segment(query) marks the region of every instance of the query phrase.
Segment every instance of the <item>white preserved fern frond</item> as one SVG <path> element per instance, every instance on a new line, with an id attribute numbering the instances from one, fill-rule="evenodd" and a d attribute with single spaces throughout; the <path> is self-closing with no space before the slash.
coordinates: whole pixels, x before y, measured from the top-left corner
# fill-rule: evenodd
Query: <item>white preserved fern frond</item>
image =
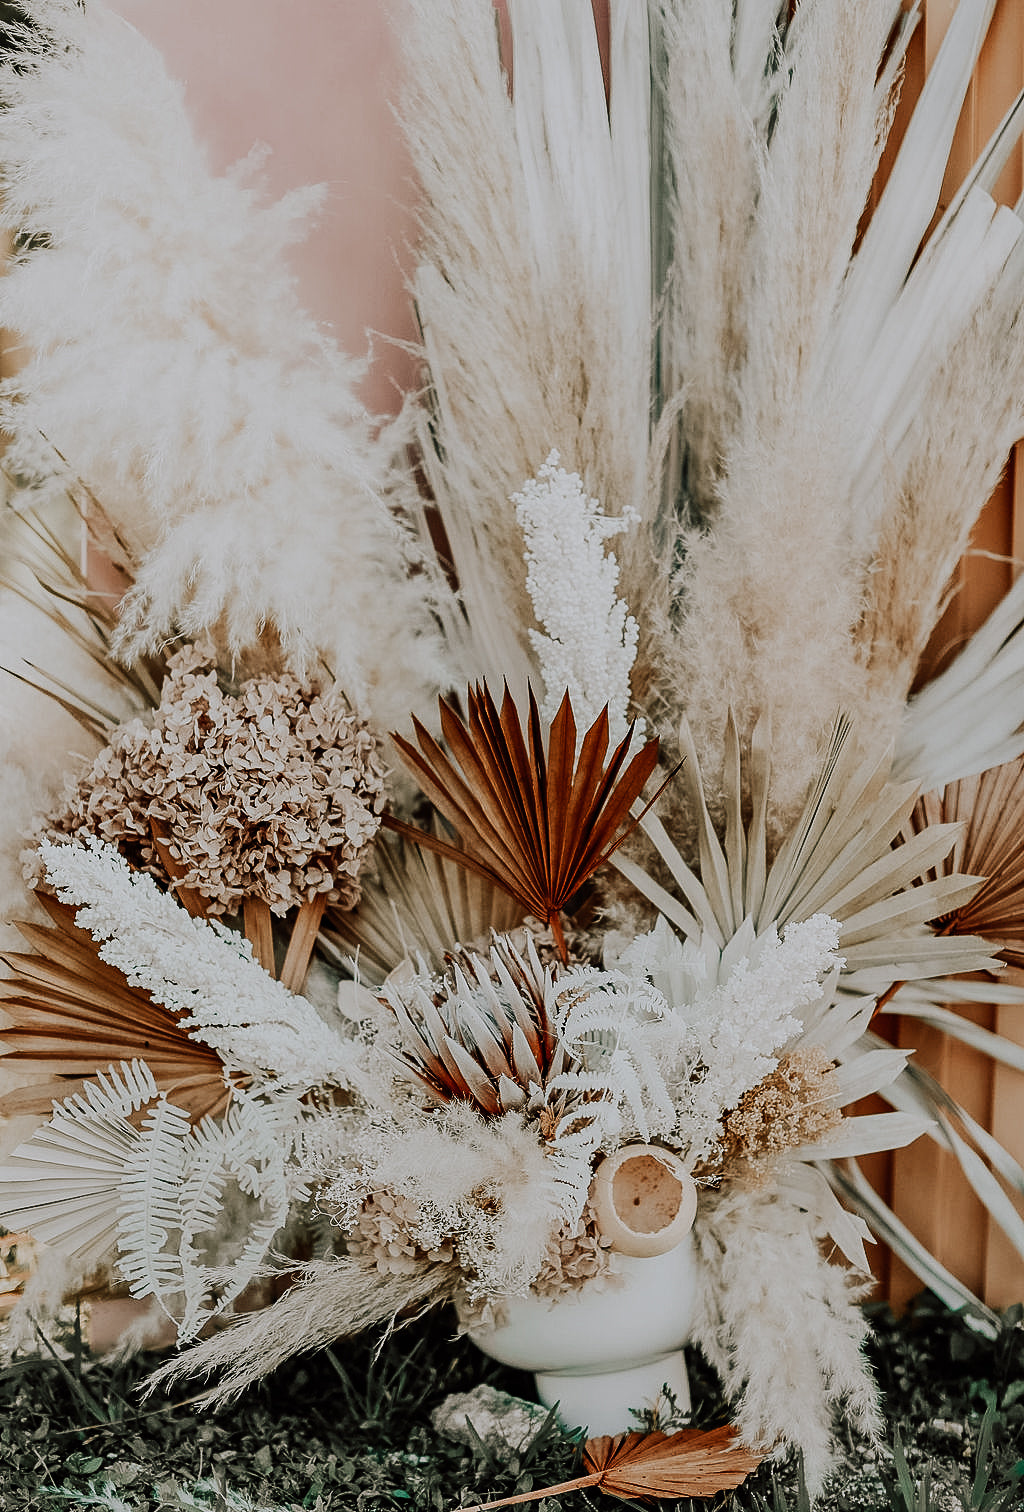
<path id="1" fill-rule="evenodd" d="M 179 1195 L 181 1265 L 186 1305 L 179 1326 L 179 1341 L 194 1338 L 208 1320 L 229 1307 L 258 1273 L 276 1233 L 285 1224 L 291 1203 L 305 1194 L 292 1191 L 287 1178 L 286 1160 L 292 1146 L 287 1131 L 288 1107 L 278 1104 L 268 1107 L 242 1094 L 236 1098 L 223 1121 L 206 1120 L 191 1133 L 186 1154 L 187 1168 Z M 233 1259 L 208 1259 L 201 1241 L 209 1241 L 218 1226 L 227 1190 L 233 1183 L 256 1204 L 257 1212 L 248 1212 L 244 1240 Z"/>
<path id="2" fill-rule="evenodd" d="M 633 981 L 623 975 L 578 969 L 558 983 L 557 1031 L 568 1056 L 583 1069 L 563 1072 L 551 1080 L 549 1088 L 576 1094 L 571 1108 L 558 1125 L 562 1133 L 583 1117 L 592 1119 L 594 1137 L 600 1142 L 620 1137 L 623 1110 L 628 1108 L 633 1127 L 646 1143 L 655 1133 L 668 1134 L 675 1121 L 674 1103 L 654 1055 L 644 1040 L 642 1016 L 663 1017 L 669 1012 L 666 1000 L 646 983 Z"/>
<path id="3" fill-rule="evenodd" d="M 180 1217 L 179 1198 L 185 1167 L 185 1148 L 190 1126 L 189 1116 L 162 1097 L 148 1110 L 140 1135 L 126 1163 L 119 1196 L 118 1248 L 120 1253 L 119 1269 L 135 1298 L 153 1297 L 169 1317 L 175 1316 L 170 1302 L 181 1295 L 183 1288 L 179 1250 Z"/>

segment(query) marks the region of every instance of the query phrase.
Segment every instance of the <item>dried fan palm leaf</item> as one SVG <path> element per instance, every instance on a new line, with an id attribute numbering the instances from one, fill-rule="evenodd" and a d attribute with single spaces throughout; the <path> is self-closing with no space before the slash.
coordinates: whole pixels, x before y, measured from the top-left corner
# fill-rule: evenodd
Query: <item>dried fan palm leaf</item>
<path id="1" fill-rule="evenodd" d="M 485 684 L 468 693 L 469 719 L 466 723 L 444 699 L 440 700 L 442 730 L 452 752 L 454 763 L 419 721 L 414 721 L 420 751 L 396 734 L 394 743 L 430 801 L 458 833 L 463 849 L 391 818 L 384 821 L 390 828 L 494 882 L 551 927 L 564 961 L 567 954 L 559 914 L 570 898 L 627 838 L 637 821 L 630 818 L 630 809 L 657 764 L 658 739 L 650 740 L 626 763 L 633 727 L 604 762 L 609 743 L 607 708 L 584 735 L 577 758 L 577 732 L 568 693 L 552 722 L 545 751 L 538 707 L 531 689 L 527 731 L 506 686 L 500 714 Z"/>
<path id="2" fill-rule="evenodd" d="M 77 1259 L 85 1269 L 99 1264 L 109 1255 L 117 1233 L 122 1182 L 129 1159 L 142 1137 L 130 1119 L 159 1098 L 149 1069 L 139 1061 L 111 1068 L 55 1108 L 51 1120 L 14 1151 L 0 1170 L 0 1202 L 6 1218 L 14 1225 L 28 1227 L 36 1238 L 58 1246 L 68 1258 Z"/>
<path id="3" fill-rule="evenodd" d="M 321 937 L 343 956 L 347 969 L 357 969 L 359 978 L 375 987 L 404 959 L 421 956 L 437 970 L 454 943 L 468 944 L 487 938 L 492 931 L 503 934 L 522 921 L 523 907 L 492 882 L 441 855 L 405 843 L 399 836 L 387 841 L 381 837 L 374 852 L 379 874 L 378 882 L 364 881 L 360 904 L 352 911 L 329 909 Z"/>
<path id="4" fill-rule="evenodd" d="M 765 1459 L 765 1454 L 737 1444 L 738 1433 L 734 1426 L 728 1425 L 713 1430 L 685 1429 L 669 1436 L 661 1432 L 635 1433 L 588 1439 L 582 1452 L 589 1473 L 568 1482 L 473 1506 L 465 1512 L 483 1512 L 594 1486 L 615 1497 L 651 1504 L 662 1498 L 711 1497 L 719 1491 L 736 1488 Z"/>
<path id="5" fill-rule="evenodd" d="M 1001 959 L 1012 966 L 1024 966 L 1024 812 L 1024 756 L 1000 766 L 950 784 L 941 791 L 923 795 L 914 808 L 904 832 L 908 838 L 926 827 L 953 822 L 962 826 L 962 832 L 948 856 L 930 875 L 940 877 L 955 871 L 975 873 L 986 878 L 973 896 L 930 921 L 939 935 L 980 934 L 996 948 Z"/>
<path id="6" fill-rule="evenodd" d="M 982 885 L 982 878 L 957 874 L 929 876 L 952 849 L 959 831 L 957 825 L 931 825 L 911 837 L 910 848 L 892 845 L 911 815 L 917 796 L 916 784 L 894 785 L 887 780 L 889 757 L 861 766 L 845 720 L 837 724 L 818 779 L 793 829 L 769 866 L 766 816 L 771 775 L 765 729 L 755 729 L 748 760 L 751 815 L 744 821 L 742 757 L 735 723 L 730 719 L 725 740 L 725 835 L 719 839 L 705 802 L 696 752 L 684 723 L 680 741 L 688 759 L 683 771 L 699 830 L 700 878 L 688 867 L 657 818 L 648 816 L 642 826 L 667 866 L 687 906 L 661 887 L 633 860 L 616 857 L 613 864 L 685 935 L 708 931 L 722 947 L 749 915 L 758 932 L 824 912 L 839 920 L 848 985 L 864 992 L 885 990 L 892 982 L 992 968 L 994 962 L 986 941 L 971 936 L 939 938 L 926 926 L 939 915 L 967 906 Z"/>
<path id="7" fill-rule="evenodd" d="M 12 537 L 7 561 L 21 572 L 5 570 L 0 585 L 42 611 L 75 647 L 87 655 L 110 686 L 112 694 L 134 713 L 158 705 L 165 658 L 161 655 L 140 658 L 129 668 L 115 658 L 110 647 L 117 627 L 116 595 L 98 591 L 91 577 L 39 514 L 30 508 L 13 509 L 7 505 L 4 523 Z M 29 666 L 35 676 L 22 679 L 73 714 L 88 731 L 106 740 L 126 715 L 101 708 L 64 684 L 50 672 Z M 114 567 L 108 555 L 93 537 L 99 505 L 94 502 L 86 522 L 89 529 L 91 553 L 127 592 L 133 578 L 123 569 Z"/>
<path id="8" fill-rule="evenodd" d="M 0 981 L 0 1004 L 10 1026 L 0 1030 L 0 1055 L 23 1071 L 49 1074 L 48 1082 L 22 1087 L 0 1098 L 0 1112 L 49 1114 L 52 1102 L 79 1090 L 83 1082 L 114 1063 L 141 1060 L 148 1065 L 159 1090 L 172 1096 L 195 1120 L 224 1112 L 230 1098 L 221 1060 L 214 1051 L 181 1028 L 176 1015 L 153 1001 L 147 991 L 129 987 L 122 973 L 99 959 L 97 942 L 74 924 L 74 910 L 43 894 L 36 895 L 54 922 L 54 928 L 19 922 L 18 927 L 33 953 L 9 953 L 1 957 L 13 975 Z"/>

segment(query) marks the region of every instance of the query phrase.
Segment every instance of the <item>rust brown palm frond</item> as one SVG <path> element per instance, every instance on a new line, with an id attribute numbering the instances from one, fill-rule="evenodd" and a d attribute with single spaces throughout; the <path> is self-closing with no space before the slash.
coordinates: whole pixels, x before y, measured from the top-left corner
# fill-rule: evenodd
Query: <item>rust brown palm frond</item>
<path id="1" fill-rule="evenodd" d="M 32 951 L 1 956 L 12 975 L 0 981 L 0 1008 L 8 1026 L 0 1029 L 0 1057 L 28 1074 L 46 1073 L 50 1080 L 27 1085 L 0 1097 L 0 1112 L 49 1115 L 53 1101 L 63 1099 L 98 1072 L 119 1061 L 145 1060 L 158 1086 L 196 1119 L 223 1113 L 229 1099 L 220 1059 L 212 1049 L 189 1036 L 171 1011 L 153 1001 L 147 992 L 130 986 L 120 971 L 100 960 L 96 943 L 74 924 L 74 910 L 40 893 L 37 898 L 53 920 L 53 928 L 24 922 L 16 925 Z"/>
<path id="2" fill-rule="evenodd" d="M 464 1512 L 484 1512 L 592 1486 L 615 1497 L 653 1505 L 659 1500 L 685 1497 L 712 1498 L 718 1491 L 737 1488 L 766 1456 L 739 1444 L 737 1428 L 729 1424 L 712 1430 L 685 1429 L 671 1435 L 660 1432 L 626 1434 L 588 1439 L 582 1453 L 587 1473 L 570 1481 L 467 1508 Z"/>
<path id="3" fill-rule="evenodd" d="M 458 1100 L 472 1102 L 487 1116 L 527 1107 L 532 1093 L 542 1090 L 550 1078 L 569 1068 L 553 1027 L 554 991 L 550 972 L 543 967 L 532 945 L 524 958 L 506 938 L 494 941 L 489 962 L 465 951 L 452 960 L 443 991 L 432 997 L 419 982 L 385 985 L 383 996 L 396 1015 L 404 1039 L 400 1064 L 436 1103 Z"/>
<path id="4" fill-rule="evenodd" d="M 963 824 L 963 833 L 943 865 L 943 873 L 960 872 L 985 877 L 984 883 L 966 903 L 931 924 L 937 933 L 947 935 L 977 934 L 993 944 L 1001 958 L 1013 966 L 1024 966 L 1024 756 L 980 774 L 949 785 L 943 791 L 926 794 L 918 801 L 910 822 L 914 832 L 932 824 L 955 822 Z"/>
<path id="5" fill-rule="evenodd" d="M 490 879 L 551 927 L 565 960 L 559 912 L 571 897 L 628 836 L 635 823 L 629 812 L 658 763 L 658 739 L 647 742 L 627 763 L 632 727 L 604 764 L 609 745 L 607 708 L 584 734 L 577 757 L 577 730 L 568 692 L 552 722 L 545 750 L 538 707 L 531 689 L 526 729 L 506 685 L 500 713 L 485 685 L 469 690 L 467 722 L 443 698 L 440 702 L 441 726 L 450 756 L 418 721 L 414 721 L 419 750 L 396 734 L 391 738 L 428 799 L 460 836 L 461 849 L 393 818 L 384 821 L 390 828 Z"/>

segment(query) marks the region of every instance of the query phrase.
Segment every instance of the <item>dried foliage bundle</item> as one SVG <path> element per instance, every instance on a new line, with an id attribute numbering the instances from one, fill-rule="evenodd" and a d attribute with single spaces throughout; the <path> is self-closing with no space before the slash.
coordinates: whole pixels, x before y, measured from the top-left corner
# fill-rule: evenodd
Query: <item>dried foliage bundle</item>
<path id="1" fill-rule="evenodd" d="M 598 1162 L 640 1143 L 696 1184 L 699 1302 L 692 1332 L 735 1400 L 738 1432 L 594 1441 L 583 1481 L 627 1497 L 699 1495 L 736 1483 L 763 1452 L 800 1447 L 813 1490 L 828 1472 L 836 1412 L 878 1432 L 859 1301 L 871 1223 L 946 1299 L 992 1318 L 869 1193 L 855 1161 L 932 1129 L 1024 1256 L 1024 1171 L 945 1091 L 871 1029 L 880 1000 L 1021 1068 L 1020 1050 L 942 1006 L 979 990 L 954 979 L 1023 963 L 1020 854 L 1008 835 L 1024 815 L 1024 591 L 1018 586 L 942 678 L 909 699 L 920 656 L 985 495 L 1024 424 L 1024 220 L 991 196 L 1024 117 L 1018 103 L 943 216 L 934 220 L 950 144 L 994 0 L 961 0 L 873 211 L 868 207 L 917 14 L 893 0 L 657 0 L 612 6 L 606 79 L 590 7 L 577 0 L 509 0 L 511 56 L 503 56 L 491 0 L 409 0 L 403 118 L 422 193 L 415 298 L 423 382 L 381 437 L 354 397 L 355 368 L 301 310 L 282 255 L 311 196 L 267 207 L 248 168 L 212 176 L 158 56 L 104 7 L 26 0 L 27 27 L 0 68 L 4 216 L 21 240 L 0 308 L 32 353 L 4 400 L 18 505 L 67 497 L 103 537 L 107 602 L 52 527 L 27 512 L 27 569 L 4 590 L 67 642 L 67 662 L 11 667 L 103 751 L 50 820 L 34 874 L 62 900 L 7 958 L 7 1064 L 52 1077 L 6 1101 L 40 1122 L 0 1169 L 0 1213 L 163 1308 L 193 1340 L 300 1234 L 324 1246 L 274 1307 L 202 1342 L 162 1374 L 219 1372 L 212 1396 L 233 1394 L 290 1354 L 450 1298 L 484 1331 L 510 1306 L 614 1287 L 619 1259 L 592 1184 Z M 384 773 L 376 740 L 390 726 L 411 782 Z M 186 647 L 119 670 L 112 657 L 182 636 Z M 682 776 L 641 807 L 658 761 Z M 858 1114 L 857 1101 L 878 1092 L 892 1111 Z M 992 982 L 992 1001 L 1024 1002 L 1016 986 Z"/>

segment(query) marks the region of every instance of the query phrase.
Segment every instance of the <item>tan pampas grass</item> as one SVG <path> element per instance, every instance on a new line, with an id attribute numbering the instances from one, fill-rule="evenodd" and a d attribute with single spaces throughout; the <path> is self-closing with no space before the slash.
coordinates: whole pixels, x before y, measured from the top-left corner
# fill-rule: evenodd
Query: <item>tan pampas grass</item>
<path id="1" fill-rule="evenodd" d="M 713 792 L 717 790 L 721 734 L 730 705 L 745 735 L 762 712 L 771 715 L 774 746 L 773 828 L 782 829 L 797 812 L 838 705 L 854 708 L 860 689 L 851 636 L 859 611 L 860 585 L 850 569 L 849 530 L 844 511 L 854 431 L 841 397 L 824 379 L 833 317 L 889 117 L 889 100 L 875 91 L 875 79 L 894 17 L 891 0 L 826 0 L 800 11 L 788 31 L 771 139 L 739 144 L 739 184 L 749 181 L 745 238 L 737 234 L 738 206 L 728 216 L 726 251 L 733 263 L 733 327 L 741 333 L 743 352 L 727 337 L 714 391 L 727 394 L 733 413 L 720 422 L 711 477 L 690 484 L 697 500 L 713 500 L 705 534 L 681 533 L 685 560 L 678 578 L 679 626 L 663 653 L 677 688 L 675 713 L 684 706 Z M 704 184 L 705 166 L 696 160 L 690 170 Z M 686 291 L 687 308 L 693 308 L 698 291 Z"/>
<path id="2" fill-rule="evenodd" d="M 411 1275 L 383 1275 L 373 1263 L 344 1258 L 304 1264 L 297 1284 L 277 1302 L 198 1345 L 162 1367 L 150 1378 L 149 1391 L 185 1377 L 220 1375 L 216 1386 L 203 1395 L 206 1405 L 229 1400 L 293 1356 L 320 1348 L 391 1321 L 408 1309 L 433 1306 L 452 1297 L 458 1272 L 444 1265 L 426 1266 Z"/>
<path id="3" fill-rule="evenodd" d="M 304 190 L 276 204 L 265 202 L 256 158 L 219 177 L 213 174 L 186 118 L 182 96 L 154 49 L 104 6 L 51 6 L 38 0 L 25 8 L 40 28 L 6 56 L 0 80 L 0 158 L 4 166 L 3 221 L 29 242 L 0 287 L 0 318 L 30 354 L 13 385 L 5 423 L 16 435 L 15 461 L 37 451 L 32 428 L 43 430 L 103 502 L 142 562 L 125 621 L 124 648 L 147 649 L 171 633 L 216 627 L 228 652 L 244 650 L 270 625 L 293 660 L 309 663 L 322 653 L 353 697 L 395 719 L 439 673 L 425 630 L 428 576 L 407 574 L 408 543 L 383 501 L 388 455 L 377 447 L 354 385 L 361 371 L 320 331 L 299 304 L 286 254 L 320 195 Z"/>
<path id="4" fill-rule="evenodd" d="M 903 703 L 932 629 L 948 599 L 953 568 L 967 547 L 976 516 L 1001 474 L 1008 452 L 1024 427 L 1024 312 L 1020 307 L 1024 256 L 1014 253 L 993 292 L 985 299 L 937 372 L 913 418 L 900 458 L 903 464 L 891 510 L 880 529 L 876 559 L 866 581 L 866 607 L 858 635 L 868 667 L 871 693 L 876 702 L 883 697 Z"/>
<path id="5" fill-rule="evenodd" d="M 445 630 L 463 659 L 463 678 L 505 678 L 521 693 L 531 666 L 522 541 L 508 496 L 533 475 L 554 447 L 609 514 L 645 502 L 650 276 L 643 183 L 618 138 L 646 131 L 648 79 L 645 54 L 635 55 L 646 38 L 646 19 L 635 6 L 613 26 L 619 96 L 609 124 L 592 17 L 576 0 L 518 0 L 513 5 L 515 104 L 509 99 L 490 0 L 412 0 L 404 36 L 410 65 L 402 118 L 423 192 L 421 261 L 412 282 L 428 375 L 427 407 L 418 415 L 423 467 L 444 524 L 467 626 L 452 618 Z"/>

